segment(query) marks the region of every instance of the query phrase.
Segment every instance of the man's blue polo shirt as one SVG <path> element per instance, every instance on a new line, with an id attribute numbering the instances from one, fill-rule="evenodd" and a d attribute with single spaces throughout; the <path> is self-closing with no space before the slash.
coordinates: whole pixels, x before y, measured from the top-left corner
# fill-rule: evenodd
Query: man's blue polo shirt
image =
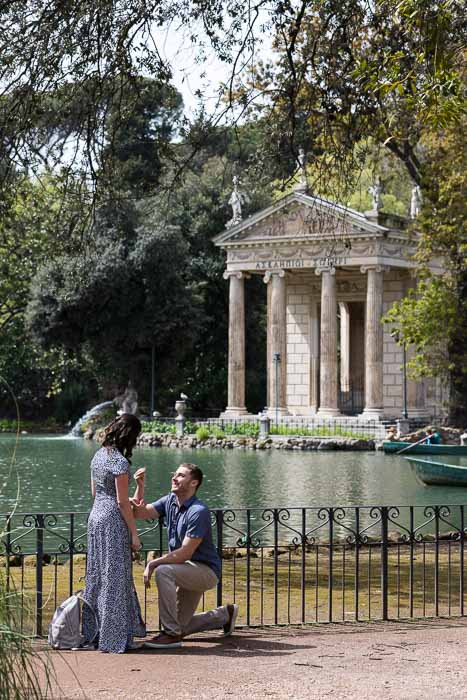
<path id="1" fill-rule="evenodd" d="M 220 578 L 221 566 L 220 559 L 212 540 L 211 519 L 209 508 L 195 496 L 188 499 L 179 507 L 176 496 L 173 492 L 151 504 L 159 512 L 159 516 L 164 518 L 167 530 L 169 551 L 180 548 L 185 537 L 203 538 L 190 560 L 208 565 Z"/>

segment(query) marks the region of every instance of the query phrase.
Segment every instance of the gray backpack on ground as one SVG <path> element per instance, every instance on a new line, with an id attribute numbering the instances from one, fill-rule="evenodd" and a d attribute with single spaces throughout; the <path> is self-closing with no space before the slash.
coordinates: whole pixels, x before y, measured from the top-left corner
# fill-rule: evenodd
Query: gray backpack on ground
<path id="1" fill-rule="evenodd" d="M 81 604 L 86 605 L 93 613 L 96 625 L 96 631 L 92 639 L 88 643 L 92 643 L 96 637 L 98 632 L 98 623 L 96 613 L 89 603 L 82 597 L 82 591 L 79 591 L 65 600 L 56 610 L 48 629 L 48 642 L 52 648 L 64 650 L 75 649 L 83 646 L 84 639 L 81 633 Z"/>

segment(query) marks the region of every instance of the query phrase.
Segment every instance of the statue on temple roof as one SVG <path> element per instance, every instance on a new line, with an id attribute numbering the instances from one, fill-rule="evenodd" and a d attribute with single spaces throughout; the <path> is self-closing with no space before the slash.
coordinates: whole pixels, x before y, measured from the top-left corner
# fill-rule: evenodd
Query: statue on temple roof
<path id="1" fill-rule="evenodd" d="M 420 212 L 420 208 L 422 201 L 421 189 L 418 185 L 414 185 L 411 192 L 410 211 L 410 218 L 414 219 L 418 216 Z"/>
<path id="2" fill-rule="evenodd" d="M 374 184 L 370 187 L 369 187 L 368 191 L 372 196 L 372 211 L 377 212 L 381 209 L 382 203 L 381 197 L 383 189 L 381 182 L 379 178 L 377 178 Z"/>
<path id="3" fill-rule="evenodd" d="M 243 192 L 239 191 L 238 187 L 239 181 L 238 177 L 235 174 L 233 177 L 233 190 L 229 199 L 229 204 L 232 208 L 232 218 L 227 222 L 226 227 L 228 228 L 233 226 L 237 224 L 242 221 L 242 204 L 247 203 L 249 200 L 248 196 Z"/>
<path id="4" fill-rule="evenodd" d="M 294 187 L 295 191 L 302 192 L 306 192 L 308 188 L 306 173 L 306 155 L 304 149 L 301 147 L 299 150 L 298 158 L 297 158 L 299 166 L 299 178 L 297 182 Z"/>

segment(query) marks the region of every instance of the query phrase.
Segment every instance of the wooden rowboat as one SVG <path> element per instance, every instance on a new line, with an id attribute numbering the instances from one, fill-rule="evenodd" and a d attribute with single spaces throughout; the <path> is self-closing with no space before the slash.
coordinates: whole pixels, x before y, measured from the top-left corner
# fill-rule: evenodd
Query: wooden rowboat
<path id="1" fill-rule="evenodd" d="M 409 457 L 405 457 L 409 462 L 411 467 L 417 478 L 426 485 L 460 486 L 467 487 L 467 461 L 463 464 L 449 464 L 439 461 Z"/>
<path id="2" fill-rule="evenodd" d="M 410 454 L 441 455 L 462 455 L 467 456 L 467 445 L 428 444 L 424 443 L 417 444 L 403 441 L 383 441 L 383 449 L 385 453 L 396 453 L 406 448 L 404 455 L 407 456 Z M 413 448 L 409 446 L 413 444 Z"/>

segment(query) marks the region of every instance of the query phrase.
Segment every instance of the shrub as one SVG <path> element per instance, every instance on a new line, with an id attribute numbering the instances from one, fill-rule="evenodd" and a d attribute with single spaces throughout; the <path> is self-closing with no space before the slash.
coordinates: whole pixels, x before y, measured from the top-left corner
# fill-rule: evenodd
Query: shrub
<path id="1" fill-rule="evenodd" d="M 239 435 L 256 438 L 259 434 L 259 427 L 257 423 L 248 421 L 248 422 L 229 424 L 224 424 L 224 431 L 226 435 Z"/>
<path id="2" fill-rule="evenodd" d="M 219 426 L 215 425 L 210 429 L 210 435 L 215 438 L 217 439 L 221 439 L 225 438 L 225 433 Z"/>
<path id="3" fill-rule="evenodd" d="M 200 442 L 204 442 L 205 441 L 210 437 L 210 433 L 208 428 L 203 426 L 200 426 L 196 431 L 196 437 Z"/>
<path id="4" fill-rule="evenodd" d="M 185 429 L 184 427 L 185 434 L 195 434 L 197 430 L 200 426 L 196 423 L 188 419 L 185 423 Z"/>

